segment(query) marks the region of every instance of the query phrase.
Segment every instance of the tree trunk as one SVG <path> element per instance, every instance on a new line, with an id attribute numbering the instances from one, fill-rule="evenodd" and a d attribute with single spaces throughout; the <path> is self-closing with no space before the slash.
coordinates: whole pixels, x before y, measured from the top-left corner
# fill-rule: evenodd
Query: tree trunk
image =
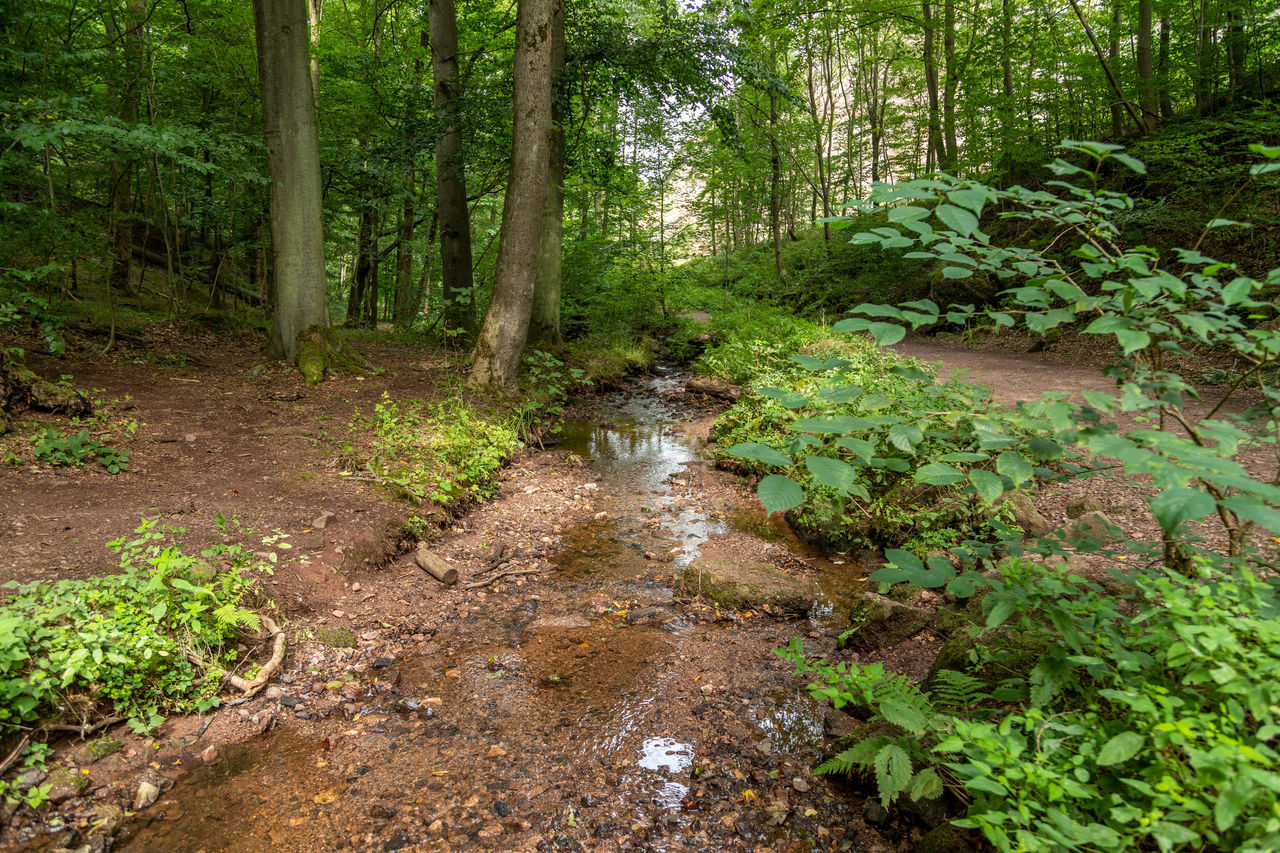
<path id="1" fill-rule="evenodd" d="M 1231 102 L 1238 101 L 1244 85 L 1247 48 L 1247 39 L 1244 27 L 1243 11 L 1233 6 L 1228 6 L 1226 10 L 1227 26 L 1224 40 L 1228 62 L 1228 89 Z"/>
<path id="2" fill-rule="evenodd" d="M 940 159 L 940 168 L 944 171 L 952 171 L 958 161 L 958 147 L 955 108 L 955 102 L 959 84 L 960 69 L 957 61 L 955 49 L 955 15 L 954 0 L 943 0 L 943 47 L 946 70 L 946 77 L 943 89 L 942 112 L 943 136 L 943 155 Z"/>
<path id="3" fill-rule="evenodd" d="M 934 26 L 932 16 L 932 0 L 922 0 L 923 24 L 923 61 L 928 100 L 928 145 L 925 158 L 924 171 L 929 171 L 946 157 L 943 147 L 940 115 L 938 74 L 936 64 L 934 45 Z"/>
<path id="4" fill-rule="evenodd" d="M 132 220 L 132 161 L 112 160 L 110 172 L 110 202 L 112 238 L 114 253 L 109 278 L 110 286 L 127 293 L 131 292 Z M 146 0 L 126 0 L 124 16 L 122 85 L 120 89 L 119 117 L 127 129 L 138 122 L 140 99 L 139 86 L 145 63 L 144 23 L 147 10 Z M 108 33 L 116 29 L 112 15 L 107 13 Z"/>
<path id="5" fill-rule="evenodd" d="M 1120 34 L 1122 22 L 1122 0 L 1112 0 L 1112 12 L 1110 20 L 1108 56 L 1113 67 L 1119 64 Z M 1111 134 L 1113 139 L 1118 139 L 1124 135 L 1124 110 L 1119 100 L 1113 99 L 1110 105 L 1111 123 Z"/>
<path id="6" fill-rule="evenodd" d="M 1001 161 L 1008 169 L 1013 163 L 1012 153 L 1016 137 L 1014 126 L 1014 119 L 1016 104 L 1013 85 L 1012 64 L 1013 18 L 1013 0 L 1002 0 L 1001 11 L 1001 56 L 1002 78 L 1002 96 L 1000 112 L 1002 135 L 1002 152 Z"/>
<path id="7" fill-rule="evenodd" d="M 462 90 L 458 59 L 458 40 L 454 0 L 429 0 L 428 9 L 435 106 L 440 125 L 440 133 L 435 148 L 443 311 L 447 330 L 463 330 L 470 338 L 475 332 L 473 267 L 471 234 L 462 149 Z"/>
<path id="8" fill-rule="evenodd" d="M 1173 108 L 1169 80 L 1170 29 L 1168 15 L 1162 15 L 1159 20 L 1159 47 L 1157 71 L 1160 115 L 1161 119 L 1166 121 L 1173 118 Z"/>
<path id="9" fill-rule="evenodd" d="M 309 28 L 309 38 L 311 49 L 309 67 L 313 98 L 318 99 L 320 85 L 319 64 L 317 50 L 320 37 L 320 26 L 322 15 L 323 0 L 307 0 Z"/>
<path id="10" fill-rule="evenodd" d="M 565 66 L 564 3 L 556 2 L 552 17 L 551 65 L 553 78 L 549 158 L 547 184 L 537 263 L 537 271 L 529 334 L 529 345 L 545 348 L 561 346 L 564 342 L 560 322 L 560 309 L 562 285 L 562 266 L 565 157 L 564 106 L 568 101 L 569 93 L 558 78 Z"/>
<path id="11" fill-rule="evenodd" d="M 1213 72 L 1213 54 L 1214 50 L 1213 33 L 1208 17 L 1209 9 L 1209 0 L 1201 0 L 1198 6 L 1196 23 L 1197 27 L 1196 38 L 1196 73 L 1194 94 L 1196 109 L 1202 112 L 1208 109 L 1210 102 L 1210 95 Z"/>
<path id="12" fill-rule="evenodd" d="M 1153 133 L 1157 128 L 1159 121 L 1158 91 L 1155 78 L 1153 47 L 1153 15 L 1152 0 L 1138 0 L 1138 23 L 1136 45 L 1136 66 L 1139 90 L 1139 98 L 1142 114 L 1142 132 L 1148 134 Z"/>
<path id="13" fill-rule="evenodd" d="M 293 363 L 297 333 L 313 325 L 328 325 L 319 144 L 310 74 L 306 0 L 254 0 L 255 29 L 270 180 L 270 215 L 275 296 L 271 353 Z"/>
<path id="14" fill-rule="evenodd" d="M 518 3 L 513 88 L 513 135 L 510 171 L 505 197 L 492 295 L 487 315 L 473 354 L 474 360 L 468 383 L 474 387 L 494 387 L 506 393 L 516 392 L 520 359 L 524 351 L 532 307 L 541 229 L 548 183 L 552 90 L 552 21 L 561 0 L 522 0 Z"/>

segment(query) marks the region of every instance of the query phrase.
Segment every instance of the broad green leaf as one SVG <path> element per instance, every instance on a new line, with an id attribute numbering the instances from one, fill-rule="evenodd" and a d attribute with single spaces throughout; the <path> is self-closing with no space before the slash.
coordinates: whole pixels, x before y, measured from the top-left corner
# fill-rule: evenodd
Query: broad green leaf
<path id="1" fill-rule="evenodd" d="M 809 401 L 803 396 L 786 390 L 769 387 L 761 387 L 758 390 L 761 395 L 769 397 L 776 400 L 785 407 L 791 409 L 797 409 L 802 408 L 807 405 Z"/>
<path id="2" fill-rule="evenodd" d="M 1214 807 L 1214 815 L 1215 823 L 1219 831 L 1225 832 L 1235 824 L 1238 817 L 1248 804 L 1252 794 L 1251 785 L 1244 780 L 1236 779 L 1224 788 L 1219 795 Z"/>
<path id="3" fill-rule="evenodd" d="M 932 485 L 950 485 L 964 480 L 965 476 L 963 472 L 953 466 L 939 462 L 934 462 L 923 466 L 915 473 L 915 482 Z"/>
<path id="4" fill-rule="evenodd" d="M 748 442 L 737 444 L 729 448 L 725 452 L 732 456 L 762 462 L 769 465 L 788 467 L 792 465 L 792 460 L 775 449 L 759 443 Z"/>
<path id="5" fill-rule="evenodd" d="M 1134 172 L 1140 175 L 1147 175 L 1147 170 L 1145 164 L 1141 161 L 1127 154 L 1121 153 L 1113 153 L 1109 157 L 1126 166 Z"/>
<path id="6" fill-rule="evenodd" d="M 930 800 L 940 797 L 944 790 L 943 785 L 935 770 L 930 766 L 916 774 L 911 784 L 909 795 L 913 801 Z"/>
<path id="7" fill-rule="evenodd" d="M 806 432 L 818 434 L 843 434 L 867 428 L 869 422 L 865 419 L 848 416 L 832 416 L 821 418 L 804 418 L 798 419 L 789 425 L 788 429 L 795 432 Z"/>
<path id="8" fill-rule="evenodd" d="M 888 431 L 888 440 L 893 446 L 906 453 L 912 453 L 914 449 L 923 439 L 923 433 L 919 428 L 912 425 L 902 424 L 893 424 Z"/>
<path id="9" fill-rule="evenodd" d="M 907 787 L 912 775 L 912 766 L 910 757 L 904 749 L 896 744 L 890 744 L 883 747 L 876 756 L 874 766 L 877 783 L 882 803 L 886 804 Z"/>
<path id="10" fill-rule="evenodd" d="M 928 721 L 923 713 L 901 701 L 889 699 L 881 703 L 879 709 L 880 715 L 889 723 L 899 726 L 912 734 L 921 735 L 926 731 Z"/>
<path id="11" fill-rule="evenodd" d="M 987 199 L 986 191 L 974 188 L 966 188 L 952 191 L 947 196 L 949 201 L 971 211 L 976 215 L 980 216 Z"/>
<path id="12" fill-rule="evenodd" d="M 891 222 L 902 222 L 923 219 L 929 215 L 929 210 L 922 207 L 911 205 L 902 205 L 893 207 L 888 210 L 888 220 Z"/>
<path id="13" fill-rule="evenodd" d="M 978 227 L 978 218 L 971 211 L 948 204 L 941 204 L 935 210 L 937 218 L 959 235 L 965 237 L 970 237 Z"/>
<path id="14" fill-rule="evenodd" d="M 1174 530 L 1179 524 L 1202 518 L 1216 511 L 1216 504 L 1212 496 L 1200 489 L 1189 487 L 1179 487 L 1163 489 L 1150 503 L 1150 509 L 1166 532 Z"/>
<path id="15" fill-rule="evenodd" d="M 1144 348 L 1150 345 L 1151 339 L 1148 333 L 1138 330 L 1115 330 L 1115 336 L 1123 349 L 1123 353 L 1127 355 Z"/>
<path id="16" fill-rule="evenodd" d="M 899 342 L 905 337 L 906 331 L 904 327 L 888 323 L 874 322 L 869 325 L 868 329 L 878 346 L 889 346 Z"/>
<path id="17" fill-rule="evenodd" d="M 841 447 L 850 451 L 856 456 L 861 459 L 866 460 L 871 458 L 875 455 L 876 447 L 872 442 L 862 439 L 847 436 L 837 439 L 836 444 Z"/>
<path id="18" fill-rule="evenodd" d="M 820 456 L 810 456 L 805 459 L 805 464 L 818 483 L 843 494 L 848 494 L 853 486 L 857 484 L 859 479 L 856 469 L 842 461 Z"/>
<path id="19" fill-rule="evenodd" d="M 943 276 L 948 279 L 964 279 L 972 277 L 974 270 L 962 267 L 950 266 L 942 269 Z"/>
<path id="20" fill-rule="evenodd" d="M 1098 766 L 1109 766 L 1121 763 L 1135 756 L 1145 743 L 1145 737 L 1137 732 L 1125 731 L 1112 737 L 1100 748 L 1097 760 Z"/>
<path id="21" fill-rule="evenodd" d="M 796 508 L 803 502 L 804 494 L 800 485 L 794 481 L 784 476 L 771 474 L 762 478 L 757 488 L 757 493 L 768 514 L 776 512 L 783 512 Z"/>
<path id="22" fill-rule="evenodd" d="M 969 480 L 986 505 L 993 505 L 1004 493 L 1004 481 L 1000 476 L 984 469 L 973 469 L 969 475 Z"/>
<path id="23" fill-rule="evenodd" d="M 997 457 L 996 466 L 998 472 L 1011 478 L 1015 486 L 1020 486 L 1034 477 L 1034 468 L 1027 459 L 1019 453 L 1011 452 L 1004 452 Z"/>

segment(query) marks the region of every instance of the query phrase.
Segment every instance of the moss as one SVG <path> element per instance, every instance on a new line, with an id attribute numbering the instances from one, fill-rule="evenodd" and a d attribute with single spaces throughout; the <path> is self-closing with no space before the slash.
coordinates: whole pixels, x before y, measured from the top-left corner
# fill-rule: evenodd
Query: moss
<path id="1" fill-rule="evenodd" d="M 369 366 L 365 360 L 341 335 L 336 328 L 316 325 L 299 332 L 295 340 L 295 364 L 309 384 L 319 384 L 327 373 L 356 373 L 368 370 Z"/>
<path id="2" fill-rule="evenodd" d="M 324 625 L 319 627 L 317 631 L 317 636 L 320 641 L 334 648 L 354 648 L 356 644 L 356 634 L 350 629 L 345 627 Z"/>

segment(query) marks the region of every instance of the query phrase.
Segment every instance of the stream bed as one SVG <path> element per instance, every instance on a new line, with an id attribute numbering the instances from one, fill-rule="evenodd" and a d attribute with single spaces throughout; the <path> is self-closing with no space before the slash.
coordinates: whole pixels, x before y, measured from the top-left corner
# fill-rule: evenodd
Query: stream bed
<path id="1" fill-rule="evenodd" d="M 348 718 L 293 722 L 224 750 L 219 762 L 194 767 L 121 835 L 116 848 L 141 853 L 165 851 L 464 850 L 852 850 L 860 819 L 856 803 L 824 778 L 809 777 L 824 740 L 824 711 L 774 651 L 802 633 L 829 650 L 838 631 L 837 601 L 859 586 L 857 567 L 823 560 L 751 506 L 727 506 L 698 487 L 708 477 L 728 477 L 699 461 L 701 443 L 675 409 L 681 377 L 667 373 L 607 400 L 601 419 L 566 423 L 555 451 L 583 464 L 578 491 L 591 497 L 594 514 L 563 530 L 547 557 L 556 568 L 537 580 L 467 594 L 468 608 L 358 674 L 366 687 Z M 766 547 L 769 541 L 817 568 L 821 593 L 809 619 L 788 621 L 755 614 L 729 615 L 690 605 L 674 576 L 706 547 Z"/>

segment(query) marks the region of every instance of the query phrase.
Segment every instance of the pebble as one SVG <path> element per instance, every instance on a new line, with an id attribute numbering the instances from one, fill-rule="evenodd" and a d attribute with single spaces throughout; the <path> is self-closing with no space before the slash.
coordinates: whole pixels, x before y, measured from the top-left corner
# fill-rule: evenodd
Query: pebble
<path id="1" fill-rule="evenodd" d="M 351 588 L 353 592 L 360 592 L 362 588 L 361 584 L 358 581 L 352 584 Z"/>
<path id="2" fill-rule="evenodd" d="M 201 760 L 206 764 L 215 764 L 219 759 L 219 753 L 217 747 L 211 745 L 201 752 Z"/>

